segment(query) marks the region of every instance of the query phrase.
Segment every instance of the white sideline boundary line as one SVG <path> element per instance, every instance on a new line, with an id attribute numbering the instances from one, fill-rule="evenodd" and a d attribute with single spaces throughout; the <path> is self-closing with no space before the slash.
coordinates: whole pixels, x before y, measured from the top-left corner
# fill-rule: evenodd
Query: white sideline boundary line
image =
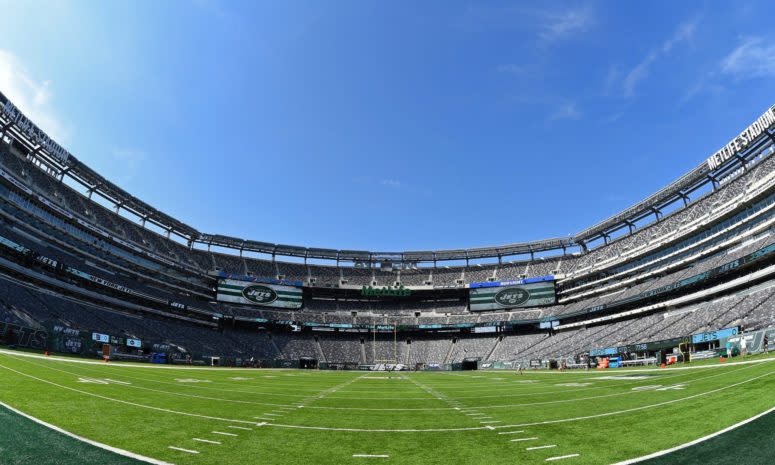
<path id="1" fill-rule="evenodd" d="M 0 405 L 10 411 L 26 418 L 40 425 L 77 440 L 88 444 L 114 453 L 141 461 L 157 465 L 175 465 L 170 463 L 131 452 L 101 443 L 78 435 L 46 422 L 23 412 L 5 403 L 0 401 Z"/>
<path id="2" fill-rule="evenodd" d="M 716 432 L 697 439 L 674 447 L 643 456 L 619 462 L 611 465 L 628 465 L 664 455 L 686 448 L 713 438 L 742 426 L 770 413 L 775 412 L 775 406 L 761 413 Z"/>

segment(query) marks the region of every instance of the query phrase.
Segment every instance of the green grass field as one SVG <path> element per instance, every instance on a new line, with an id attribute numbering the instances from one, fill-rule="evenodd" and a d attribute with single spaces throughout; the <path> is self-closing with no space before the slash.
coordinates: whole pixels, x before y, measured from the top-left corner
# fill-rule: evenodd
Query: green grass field
<path id="1" fill-rule="evenodd" d="M 240 369 L 207 369 L 107 363 L 0 351 L 0 402 L 84 438 L 172 464 L 354 464 L 373 463 L 396 464 L 506 464 L 537 463 L 586 464 L 613 463 L 650 454 L 700 438 L 775 407 L 775 364 L 771 358 L 759 358 L 745 364 L 707 363 L 696 369 L 609 370 L 586 372 L 473 372 L 389 373 Z M 0 407 L 0 464 L 90 463 L 137 463 L 46 428 Z M 715 448 L 711 456 L 696 446 L 646 463 L 729 463 L 720 451 L 739 451 L 748 436 L 759 439 L 745 453 L 745 463 L 773 463 L 772 414 L 710 441 Z"/>

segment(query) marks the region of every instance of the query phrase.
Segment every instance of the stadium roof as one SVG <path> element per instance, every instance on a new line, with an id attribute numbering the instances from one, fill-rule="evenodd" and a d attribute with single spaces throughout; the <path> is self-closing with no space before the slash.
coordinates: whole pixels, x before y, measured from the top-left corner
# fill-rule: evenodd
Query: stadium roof
<path id="1" fill-rule="evenodd" d="M 607 239 L 611 233 L 625 227 L 633 228 L 635 223 L 651 215 L 657 214 L 663 207 L 681 199 L 686 200 L 689 194 L 711 181 L 716 186 L 719 178 L 742 165 L 775 140 L 768 129 L 751 141 L 743 152 L 738 152 L 721 162 L 712 170 L 708 163 L 702 163 L 669 185 L 634 205 L 568 238 L 554 238 L 499 246 L 427 251 L 379 252 L 352 250 L 341 250 L 276 244 L 215 234 L 206 234 L 156 209 L 107 180 L 54 142 L 39 128 L 29 120 L 0 91 L 0 120 L 2 132 L 13 137 L 38 157 L 42 157 L 59 171 L 60 176 L 66 175 L 83 185 L 91 192 L 95 192 L 146 221 L 151 222 L 171 234 L 176 234 L 188 242 L 275 255 L 354 262 L 377 262 L 381 261 L 426 262 L 442 260 L 461 260 L 522 255 L 554 250 L 566 250 L 570 248 L 580 248 L 586 250 L 587 244 L 602 238 Z"/>

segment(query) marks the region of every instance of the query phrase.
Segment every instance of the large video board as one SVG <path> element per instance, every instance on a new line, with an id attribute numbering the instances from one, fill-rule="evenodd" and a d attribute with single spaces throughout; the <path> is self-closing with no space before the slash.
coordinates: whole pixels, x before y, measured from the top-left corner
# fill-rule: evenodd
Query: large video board
<path id="1" fill-rule="evenodd" d="M 491 287 L 473 288 L 469 290 L 470 311 L 482 311 L 537 306 L 554 304 L 556 302 L 554 281 L 547 281 L 520 285 L 497 287 Z"/>
<path id="2" fill-rule="evenodd" d="M 302 307 L 302 289 L 297 287 L 270 284 L 249 282 L 229 279 L 220 279 L 218 285 L 217 300 L 226 302 L 284 308 L 292 308 L 296 309 Z"/>

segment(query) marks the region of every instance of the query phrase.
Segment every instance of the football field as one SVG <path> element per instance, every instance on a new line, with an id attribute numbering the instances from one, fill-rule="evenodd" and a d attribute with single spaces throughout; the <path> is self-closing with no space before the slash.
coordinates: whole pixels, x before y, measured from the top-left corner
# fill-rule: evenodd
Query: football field
<path id="1" fill-rule="evenodd" d="M 0 455 L 2 464 L 93 463 L 260 464 L 530 464 L 534 463 L 585 464 L 617 463 L 673 448 L 717 432 L 775 407 L 775 365 L 772 358 L 754 358 L 742 363 L 711 363 L 684 368 L 551 372 L 352 372 L 175 367 L 111 363 L 0 350 Z M 772 414 L 692 447 L 640 463 L 726 463 L 718 449 L 739 455 L 743 451 L 748 464 L 774 456 Z M 40 421 L 70 433 L 56 432 Z"/>

